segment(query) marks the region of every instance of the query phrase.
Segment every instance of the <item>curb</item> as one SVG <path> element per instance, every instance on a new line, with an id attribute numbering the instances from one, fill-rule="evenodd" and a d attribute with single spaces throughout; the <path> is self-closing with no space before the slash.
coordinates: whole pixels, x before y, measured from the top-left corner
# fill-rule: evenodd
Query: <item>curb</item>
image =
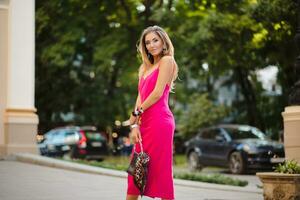
<path id="1" fill-rule="evenodd" d="M 10 160 L 28 163 L 56 168 L 74 171 L 86 173 L 96 174 L 116 177 L 123 178 L 127 178 L 127 172 L 98 167 L 90 166 L 82 164 L 69 162 L 70 161 L 64 161 L 38 155 L 26 153 L 16 153 L 18 154 L 13 154 L 5 158 L 5 160 Z M 200 182 L 185 180 L 178 179 L 174 179 L 174 184 L 176 185 L 188 187 L 209 189 L 213 190 L 232 191 L 248 193 L 252 193 L 263 194 L 263 190 L 256 188 L 245 188 L 237 186 L 222 185 L 218 184 Z"/>

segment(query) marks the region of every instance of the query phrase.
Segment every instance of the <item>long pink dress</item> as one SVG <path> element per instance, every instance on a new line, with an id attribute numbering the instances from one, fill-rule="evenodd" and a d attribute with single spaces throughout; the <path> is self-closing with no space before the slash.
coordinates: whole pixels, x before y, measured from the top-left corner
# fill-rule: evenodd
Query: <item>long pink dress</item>
<path id="1" fill-rule="evenodd" d="M 149 154 L 150 158 L 148 176 L 148 181 L 145 190 L 144 195 L 153 198 L 174 199 L 173 170 L 172 165 L 173 159 L 172 154 L 173 138 L 175 127 L 175 123 L 173 115 L 169 108 L 168 103 L 170 88 L 171 87 L 167 84 L 161 97 L 158 101 L 146 110 L 142 115 L 140 128 L 143 148 L 145 152 Z M 159 72 L 159 68 L 157 68 L 145 78 L 140 78 L 138 89 L 141 97 L 141 102 L 145 101 L 153 90 L 155 86 Z M 139 190 L 135 187 L 132 175 L 128 175 L 128 183 L 127 194 L 136 195 L 140 195 Z M 140 148 L 139 144 L 136 144 L 136 151 L 139 152 Z"/>

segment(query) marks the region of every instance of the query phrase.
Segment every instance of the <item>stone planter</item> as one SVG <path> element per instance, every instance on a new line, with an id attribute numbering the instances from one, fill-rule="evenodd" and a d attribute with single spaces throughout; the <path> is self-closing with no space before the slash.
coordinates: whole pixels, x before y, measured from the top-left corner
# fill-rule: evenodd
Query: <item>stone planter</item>
<path id="1" fill-rule="evenodd" d="M 272 172 L 266 172 L 264 173 L 256 173 L 256 174 L 260 179 L 263 184 L 263 190 L 264 200 L 300 200 L 300 174 L 288 174 Z"/>
<path id="2" fill-rule="evenodd" d="M 285 155 L 286 159 L 291 160 L 293 159 L 300 163 L 300 106 L 287 106 L 289 107 L 285 107 L 285 111 L 282 114 L 284 122 L 284 139 Z"/>

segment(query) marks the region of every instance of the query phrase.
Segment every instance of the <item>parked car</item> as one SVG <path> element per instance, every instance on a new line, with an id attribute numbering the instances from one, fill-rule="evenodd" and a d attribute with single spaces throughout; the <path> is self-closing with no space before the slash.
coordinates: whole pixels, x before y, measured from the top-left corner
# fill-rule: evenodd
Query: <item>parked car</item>
<path id="1" fill-rule="evenodd" d="M 86 127 L 70 126 L 62 127 L 53 129 L 46 133 L 45 133 L 43 141 L 38 144 L 40 151 L 42 155 L 51 156 L 66 156 L 71 158 L 98 159 L 102 159 L 103 155 L 106 155 L 108 152 L 107 140 L 105 136 L 99 132 L 98 132 L 96 128 L 91 126 Z"/>
<path id="2" fill-rule="evenodd" d="M 285 157 L 283 144 L 272 140 L 268 139 L 265 134 L 258 129 L 247 125 L 219 125 L 217 126 L 201 129 L 197 135 L 189 140 L 185 144 L 188 163 L 191 170 L 200 170 L 206 166 L 210 166 L 229 167 L 230 172 L 234 174 L 241 174 L 246 172 L 251 169 L 258 170 L 272 169 L 273 166 L 284 161 L 284 157 Z"/>

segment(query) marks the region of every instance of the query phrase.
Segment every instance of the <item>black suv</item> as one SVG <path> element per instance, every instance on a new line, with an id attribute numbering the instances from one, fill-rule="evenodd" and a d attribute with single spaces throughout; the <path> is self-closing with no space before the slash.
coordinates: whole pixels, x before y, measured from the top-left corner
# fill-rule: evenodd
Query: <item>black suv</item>
<path id="1" fill-rule="evenodd" d="M 257 128 L 245 125 L 221 125 L 208 128 L 201 129 L 197 135 L 185 143 L 186 149 L 186 153 L 190 169 L 193 170 L 199 170 L 206 166 L 210 166 L 229 167 L 230 172 L 234 174 L 240 174 L 252 169 L 260 170 L 265 169 L 272 169 L 273 166 L 284 161 L 284 149 L 283 144 L 269 139 Z"/>
<path id="2" fill-rule="evenodd" d="M 69 126 L 63 127 L 53 129 L 48 132 L 44 134 L 44 138 L 41 143 L 38 144 L 40 151 L 42 155 L 51 156 L 66 156 L 71 158 L 94 159 L 102 159 L 102 157 L 108 153 L 108 149 L 106 136 L 102 133 L 98 132 L 96 128 L 92 126 L 86 126 L 82 127 L 74 126 Z"/>

